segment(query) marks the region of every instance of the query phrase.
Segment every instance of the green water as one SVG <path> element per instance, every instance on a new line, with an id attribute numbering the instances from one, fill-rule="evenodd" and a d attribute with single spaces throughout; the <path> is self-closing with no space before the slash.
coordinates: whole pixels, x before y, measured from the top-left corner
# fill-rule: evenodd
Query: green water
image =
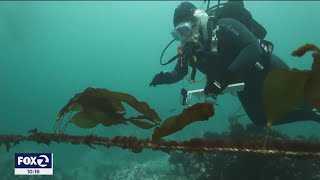
<path id="1" fill-rule="evenodd" d="M 203 88 L 204 84 L 189 85 L 186 80 L 170 86 L 149 87 L 148 85 L 155 73 L 173 69 L 174 64 L 164 67 L 159 65 L 159 57 L 162 50 L 171 39 L 170 33 L 173 28 L 172 15 L 179 1 L 140 1 L 54 2 L 14 2 L 0 2 L 0 115 L 1 121 L 0 134 L 25 134 L 28 130 L 36 127 L 41 131 L 52 132 L 55 117 L 60 109 L 74 94 L 82 91 L 89 86 L 130 93 L 140 100 L 148 102 L 150 106 L 157 110 L 163 119 L 178 113 L 183 109 L 179 101 L 179 95 L 181 87 L 195 88 Z M 266 27 L 268 34 L 266 39 L 272 41 L 275 46 L 274 53 L 281 57 L 289 66 L 301 69 L 310 68 L 311 62 L 310 54 L 304 58 L 296 59 L 291 57 L 291 51 L 307 42 L 320 45 L 320 25 L 319 16 L 320 2 L 314 1 L 254 2 L 245 2 L 246 8 L 250 10 L 256 20 Z M 93 177 L 95 167 L 105 163 L 136 161 L 148 162 L 156 158 L 168 157 L 164 153 L 147 151 L 139 154 L 135 154 L 116 148 L 109 150 L 103 149 L 93 150 L 88 147 L 57 144 L 50 146 L 23 143 L 12 149 L 10 153 L 6 153 L 4 146 L 0 146 L 0 167 L 12 158 L 14 152 L 30 152 L 54 151 L 55 167 L 66 169 L 86 169 L 88 175 L 79 177 Z M 167 139 L 186 139 L 199 136 L 206 131 L 222 132 L 228 128 L 227 116 L 237 110 L 240 104 L 237 98 L 230 95 L 225 95 L 218 100 L 220 106 L 216 107 L 216 115 L 207 122 L 196 123 Z M 74 126 L 69 126 L 68 132 L 72 134 L 85 134 L 92 133 L 103 136 L 126 135 L 132 135 L 146 138 L 152 134 L 152 130 L 142 130 L 133 126 L 105 127 L 100 126 L 89 130 L 80 129 Z M 275 127 L 290 134 L 319 135 L 320 124 L 312 122 L 301 122 Z M 173 56 L 176 48 L 172 46 L 167 52 L 165 59 Z M 195 5 L 201 7 L 202 1 L 195 1 Z M 242 123 L 249 123 L 247 119 L 243 119 Z"/>

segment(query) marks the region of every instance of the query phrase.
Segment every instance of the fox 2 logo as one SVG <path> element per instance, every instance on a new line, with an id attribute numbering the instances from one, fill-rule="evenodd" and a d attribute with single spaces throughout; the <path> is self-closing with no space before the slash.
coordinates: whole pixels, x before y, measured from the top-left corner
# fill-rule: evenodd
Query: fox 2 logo
<path id="1" fill-rule="evenodd" d="M 52 153 L 16 153 L 15 156 L 15 168 L 52 168 L 53 163 L 52 158 Z"/>

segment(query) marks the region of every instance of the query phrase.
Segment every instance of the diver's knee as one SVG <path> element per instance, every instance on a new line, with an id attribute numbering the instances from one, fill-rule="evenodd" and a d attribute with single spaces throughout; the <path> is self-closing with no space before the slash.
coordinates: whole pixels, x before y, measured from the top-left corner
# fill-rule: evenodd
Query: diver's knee
<path id="1" fill-rule="evenodd" d="M 253 124 L 258 127 L 266 127 L 267 124 L 265 122 L 261 121 L 253 121 L 252 119 Z"/>
<path id="2" fill-rule="evenodd" d="M 249 116 L 249 118 L 254 125 L 258 127 L 263 127 L 267 125 L 265 118 L 256 116 Z"/>

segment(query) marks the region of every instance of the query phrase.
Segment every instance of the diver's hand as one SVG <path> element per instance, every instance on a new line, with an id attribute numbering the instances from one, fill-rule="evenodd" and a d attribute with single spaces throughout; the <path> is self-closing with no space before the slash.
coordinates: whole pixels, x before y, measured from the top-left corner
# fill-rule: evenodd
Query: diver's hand
<path id="1" fill-rule="evenodd" d="M 218 95 L 222 94 L 223 90 L 232 82 L 234 82 L 236 78 L 235 79 L 234 73 L 227 69 L 224 73 L 219 80 L 208 80 L 208 81 L 204 90 L 204 93 L 208 96 L 213 96 L 217 97 Z"/>
<path id="2" fill-rule="evenodd" d="M 212 82 L 208 82 L 206 86 L 205 87 L 204 91 L 205 95 L 210 96 L 216 99 L 218 95 L 220 95 L 224 89 L 224 88 L 218 81 L 214 81 Z"/>
<path id="3" fill-rule="evenodd" d="M 160 85 L 162 82 L 164 77 L 164 73 L 162 70 L 160 73 L 156 74 L 149 85 L 150 86 L 154 86 L 155 88 L 156 85 Z"/>

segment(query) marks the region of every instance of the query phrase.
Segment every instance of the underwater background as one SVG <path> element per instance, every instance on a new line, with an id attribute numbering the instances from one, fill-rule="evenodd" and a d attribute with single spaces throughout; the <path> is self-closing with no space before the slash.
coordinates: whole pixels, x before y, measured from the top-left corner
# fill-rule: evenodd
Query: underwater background
<path id="1" fill-rule="evenodd" d="M 181 112 L 184 108 L 180 103 L 180 88 L 185 87 L 191 89 L 204 88 L 204 83 L 189 85 L 187 80 L 171 85 L 148 87 L 152 77 L 158 72 L 173 69 L 175 62 L 165 67 L 159 64 L 159 57 L 163 49 L 172 38 L 170 33 L 173 28 L 173 11 L 181 1 L 136 1 L 56 2 L 46 1 L 22 2 L 16 1 L 8 2 L 1 1 L 0 6 L 0 112 L 1 121 L 0 134 L 26 134 L 28 130 L 36 128 L 44 132 L 52 132 L 56 115 L 74 94 L 81 92 L 87 87 L 104 88 L 113 91 L 126 92 L 147 103 L 158 112 L 163 119 Z M 161 175 L 170 171 L 169 155 L 159 151 L 145 150 L 141 153 L 134 153 L 116 147 L 95 149 L 85 146 L 75 146 L 68 144 L 54 143 L 49 146 L 34 143 L 24 142 L 6 152 L 5 146 L 0 146 L 0 179 L 41 179 L 39 178 L 13 175 L 14 166 L 13 161 L 15 152 L 54 152 L 54 177 L 40 177 L 46 179 L 107 179 L 165 179 Z M 268 30 L 267 39 L 275 45 L 274 53 L 282 58 L 291 67 L 302 69 L 309 69 L 312 63 L 309 56 L 298 59 L 291 57 L 291 52 L 302 44 L 309 43 L 320 44 L 319 1 L 247 1 L 244 6 L 252 13 L 253 17 Z M 208 121 L 195 123 L 165 139 L 184 140 L 201 136 L 207 131 L 219 133 L 226 131 L 229 125 L 227 118 L 241 106 L 236 96 L 224 95 L 218 99 L 214 117 Z M 70 125 L 67 130 L 67 134 L 82 135 L 92 134 L 110 137 L 119 135 L 146 138 L 151 136 L 153 130 L 143 130 L 130 125 L 121 125 L 109 127 L 100 126 L 86 130 Z M 273 128 L 291 136 L 301 135 L 319 137 L 320 124 L 306 121 L 278 126 Z M 165 59 L 171 58 L 176 52 L 177 43 L 169 48 L 165 55 Z M 153 173 L 143 176 L 133 176 L 138 172 L 142 171 L 146 173 L 149 169 Z M 193 1 L 197 7 L 202 7 L 203 1 Z M 241 124 L 251 123 L 248 119 L 243 118 Z M 200 72 L 196 78 L 201 79 Z"/>

